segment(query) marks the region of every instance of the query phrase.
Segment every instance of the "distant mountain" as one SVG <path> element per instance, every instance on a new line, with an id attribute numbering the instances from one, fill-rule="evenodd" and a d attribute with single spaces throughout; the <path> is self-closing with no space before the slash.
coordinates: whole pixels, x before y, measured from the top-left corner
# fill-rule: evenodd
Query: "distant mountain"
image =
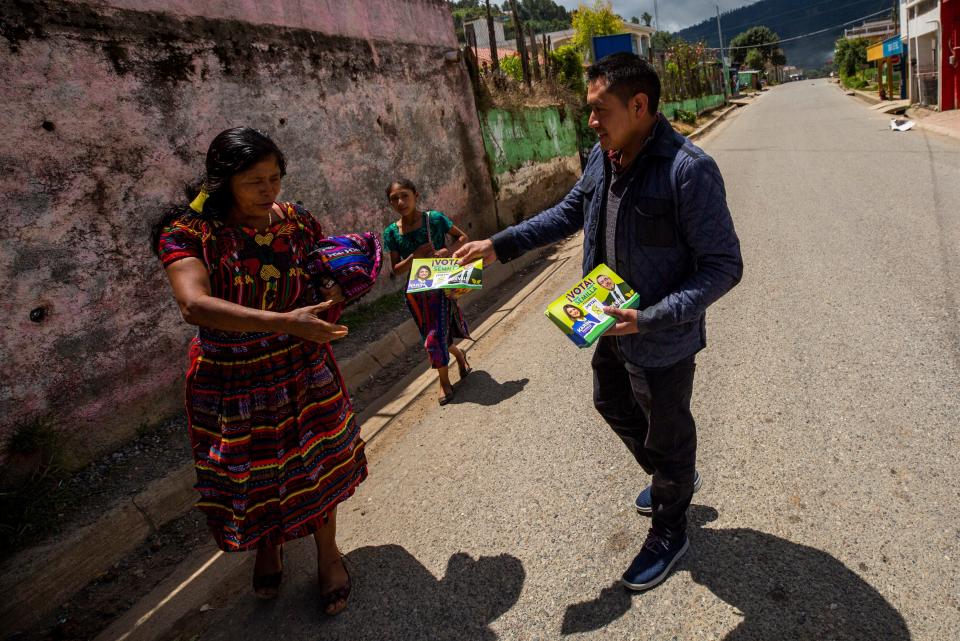
<path id="1" fill-rule="evenodd" d="M 836 26 L 886 8 L 887 12 L 868 19 L 873 20 L 888 18 L 895 3 L 891 0 L 763 0 L 720 15 L 725 45 L 729 43 L 730 39 L 753 26 L 763 25 L 769 27 L 784 39 L 830 28 L 826 32 L 782 44 L 789 64 L 810 68 L 820 67 L 832 57 L 835 40 L 842 36 L 845 26 Z M 676 34 L 688 41 L 704 40 L 712 47 L 719 47 L 716 16 L 680 31 Z"/>

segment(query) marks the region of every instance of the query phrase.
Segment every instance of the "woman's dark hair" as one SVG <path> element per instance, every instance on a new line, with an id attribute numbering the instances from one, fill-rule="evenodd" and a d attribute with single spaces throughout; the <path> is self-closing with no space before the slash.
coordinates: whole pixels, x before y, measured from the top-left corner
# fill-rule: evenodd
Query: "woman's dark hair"
<path id="1" fill-rule="evenodd" d="M 397 178 L 389 183 L 386 189 L 386 195 L 388 199 L 391 193 L 395 187 L 399 186 L 400 188 L 404 188 L 419 196 L 419 191 L 413 181 L 407 178 Z"/>
<path id="2" fill-rule="evenodd" d="M 429 279 L 432 275 L 432 271 L 429 267 L 425 265 L 421 265 L 418 269 L 416 273 L 417 278 L 419 278 L 420 274 L 421 271 L 426 270 L 427 274 L 426 278 Z"/>
<path id="3" fill-rule="evenodd" d="M 575 305 L 568 303 L 563 306 L 563 309 L 566 315 L 572 320 L 575 318 L 568 312 L 570 308 L 577 310 L 577 312 L 581 315 L 577 318 L 585 318 L 586 314 L 581 308 Z"/>
<path id="4" fill-rule="evenodd" d="M 204 204 L 202 213 L 198 213 L 186 206 L 177 206 L 163 214 L 153 226 L 151 232 L 152 249 L 158 254 L 160 235 L 175 219 L 185 215 L 192 215 L 210 221 L 225 219 L 233 203 L 233 197 L 230 188 L 230 179 L 235 175 L 272 156 L 276 159 L 282 177 L 286 172 L 286 163 L 284 155 L 275 142 L 264 133 L 251 127 L 236 127 L 221 132 L 211 142 L 206 156 L 205 175 L 202 188 L 209 194 Z"/>

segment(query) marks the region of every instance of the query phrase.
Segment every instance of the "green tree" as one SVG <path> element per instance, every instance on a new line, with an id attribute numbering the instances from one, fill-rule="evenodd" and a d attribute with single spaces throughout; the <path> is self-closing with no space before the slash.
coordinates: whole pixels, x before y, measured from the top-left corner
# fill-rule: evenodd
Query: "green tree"
<path id="1" fill-rule="evenodd" d="M 766 26 L 756 26 L 734 37 L 730 42 L 731 54 L 734 64 L 740 65 L 744 63 L 749 51 L 755 49 L 759 51 L 764 62 L 770 61 L 775 52 L 779 49 L 778 43 L 780 39 L 778 34 Z"/>
<path id="2" fill-rule="evenodd" d="M 640 24 L 640 20 L 638 17 L 634 16 L 633 15 L 630 19 L 630 22 L 633 24 Z"/>
<path id="3" fill-rule="evenodd" d="M 669 50 L 676 45 L 684 41 L 680 38 L 668 32 L 660 31 L 656 31 L 651 38 L 651 46 L 655 54 L 658 55 L 662 54 Z"/>
<path id="4" fill-rule="evenodd" d="M 559 47 L 549 54 L 552 66 L 556 73 L 557 83 L 568 87 L 578 93 L 583 94 L 586 90 L 582 60 L 582 55 L 579 49 L 572 45 Z"/>
<path id="5" fill-rule="evenodd" d="M 558 4 L 553 0 L 522 0 L 517 3 L 518 13 L 522 22 L 536 33 L 542 33 L 569 29 L 571 25 L 571 16 L 564 7 Z M 503 9 L 507 8 L 506 2 Z"/>
<path id="6" fill-rule="evenodd" d="M 522 82 L 522 64 L 518 55 L 511 55 L 501 59 L 499 62 L 500 68 L 505 74 L 518 82 Z"/>
<path id="7" fill-rule="evenodd" d="M 652 22 L 653 16 L 648 12 L 644 12 L 641 17 L 642 20 L 645 26 L 650 27 Z"/>
<path id="8" fill-rule="evenodd" d="M 744 63 L 747 68 L 762 71 L 764 68 L 764 59 L 762 53 L 757 49 L 750 49 L 745 56 Z"/>
<path id="9" fill-rule="evenodd" d="M 844 38 L 840 38 L 835 42 L 834 63 L 842 79 L 851 78 L 867 66 L 867 49 L 870 43 L 865 39 L 861 38 L 850 40 Z"/>
<path id="10" fill-rule="evenodd" d="M 707 70 L 703 63 L 706 58 L 705 42 L 689 43 L 678 38 L 664 53 L 664 73 L 662 79 L 662 96 L 665 102 L 679 101 L 708 94 L 711 89 Z"/>
<path id="11" fill-rule="evenodd" d="M 614 13 L 611 3 L 607 0 L 595 0 L 591 8 L 581 3 L 572 15 L 572 26 L 575 32 L 571 43 L 583 52 L 591 51 L 591 38 L 597 36 L 618 34 L 624 31 L 623 20 Z"/>

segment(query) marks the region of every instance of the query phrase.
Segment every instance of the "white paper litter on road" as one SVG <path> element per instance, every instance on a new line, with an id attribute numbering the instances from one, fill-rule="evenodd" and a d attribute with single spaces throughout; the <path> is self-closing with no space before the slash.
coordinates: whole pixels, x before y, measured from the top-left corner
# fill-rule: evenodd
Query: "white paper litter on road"
<path id="1" fill-rule="evenodd" d="M 900 131 L 908 131 L 915 126 L 915 122 L 911 120 L 903 119 L 891 119 L 890 124 L 891 130 Z"/>

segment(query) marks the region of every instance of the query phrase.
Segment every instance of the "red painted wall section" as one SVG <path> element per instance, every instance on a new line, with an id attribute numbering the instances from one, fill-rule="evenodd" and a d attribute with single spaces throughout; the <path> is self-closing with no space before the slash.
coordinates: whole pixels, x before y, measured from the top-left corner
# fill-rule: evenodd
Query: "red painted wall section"
<path id="1" fill-rule="evenodd" d="M 187 344 L 194 330 L 181 320 L 147 237 L 149 222 L 172 203 L 186 202 L 185 188 L 200 177 L 207 144 L 221 129 L 243 124 L 259 127 L 275 138 L 289 159 L 282 197 L 303 202 L 331 233 L 353 230 L 381 231 L 391 217 L 383 191 L 387 181 L 400 174 L 417 180 L 429 206 L 449 212 L 471 234 L 480 236 L 496 230 L 494 199 L 470 81 L 463 63 L 443 60 L 455 40 L 446 2 L 421 0 L 355 2 L 291 0 L 208 1 L 113 0 L 109 2 L 0 0 L 0 119 L 4 124 L 4 144 L 0 150 L 0 276 L 5 284 L 0 311 L 0 451 L 16 429 L 39 418 L 49 422 L 80 462 L 132 436 L 138 427 L 180 410 Z"/>
<path id="2" fill-rule="evenodd" d="M 942 58 L 940 66 L 941 72 L 941 111 L 950 110 L 960 108 L 960 0 L 942 0 L 941 5 L 942 47 Z M 949 60 L 953 56 L 953 63 Z"/>

